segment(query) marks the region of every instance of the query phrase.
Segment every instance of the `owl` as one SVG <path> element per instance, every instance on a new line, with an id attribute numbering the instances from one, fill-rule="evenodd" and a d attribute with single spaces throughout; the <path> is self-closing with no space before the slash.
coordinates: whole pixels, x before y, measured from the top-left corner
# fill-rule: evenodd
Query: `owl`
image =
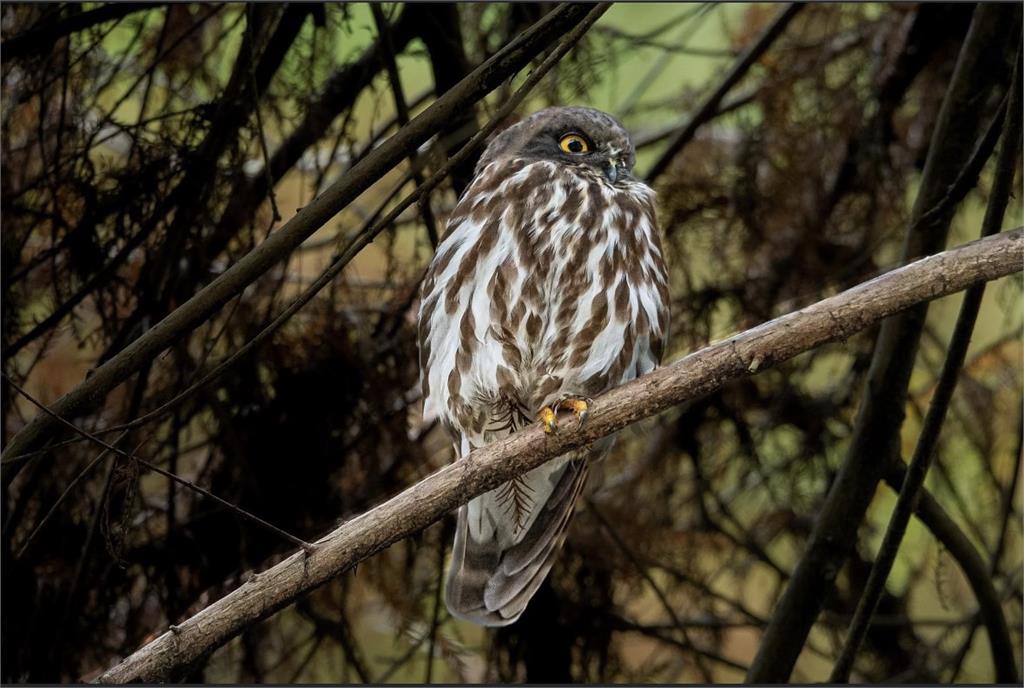
<path id="1" fill-rule="evenodd" d="M 497 135 L 482 154 L 472 180 L 448 220 L 446 232 L 424 277 L 418 320 L 418 340 L 424 415 L 439 418 L 453 439 L 456 461 L 534 421 L 542 424 L 546 432 L 557 432 L 560 423 L 584 423 L 593 396 L 654 369 L 660 361 L 668 328 L 668 285 L 652 190 L 631 175 L 636 153 L 628 133 L 614 117 L 585 107 L 555 107 L 539 111 Z M 608 440 L 560 457 L 470 501 L 459 509 L 451 563 L 446 579 L 445 600 L 452 615 L 487 626 L 504 626 L 517 620 L 553 565 L 587 476 L 589 460 L 607 451 Z"/>

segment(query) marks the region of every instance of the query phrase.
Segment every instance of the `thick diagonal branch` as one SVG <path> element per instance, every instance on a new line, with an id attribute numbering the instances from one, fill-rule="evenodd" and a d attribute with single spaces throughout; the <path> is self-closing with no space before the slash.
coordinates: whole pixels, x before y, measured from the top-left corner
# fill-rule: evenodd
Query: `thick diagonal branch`
<path id="1" fill-rule="evenodd" d="M 548 435 L 535 425 L 483 448 L 438 471 L 379 506 L 345 524 L 317 542 L 313 554 L 300 552 L 246 582 L 243 586 L 151 642 L 99 677 L 102 682 L 156 682 L 219 646 L 253 623 L 265 618 L 391 544 L 422 529 L 470 499 L 572 449 L 580 447 L 681 402 L 709 394 L 734 379 L 750 375 L 829 342 L 840 341 L 910 307 L 1021 270 L 1024 260 L 1024 230 L 1018 229 L 916 261 L 849 290 L 712 345 L 597 397 L 587 423 L 581 429 Z"/>

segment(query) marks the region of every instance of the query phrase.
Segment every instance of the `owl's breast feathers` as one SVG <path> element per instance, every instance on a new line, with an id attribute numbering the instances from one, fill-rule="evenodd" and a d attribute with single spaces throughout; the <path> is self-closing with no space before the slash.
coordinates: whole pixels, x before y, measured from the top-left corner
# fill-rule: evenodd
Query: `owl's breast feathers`
<path id="1" fill-rule="evenodd" d="M 660 359 L 668 326 L 667 276 L 656 221 L 652 190 L 631 179 L 614 186 L 587 170 L 544 161 L 497 160 L 482 169 L 452 213 L 445 236 L 425 277 L 419 317 L 420 362 L 426 415 L 438 415 L 457 436 L 471 437 L 473 447 L 516 428 L 540 409 L 567 394 L 595 395 L 654 368 Z"/>

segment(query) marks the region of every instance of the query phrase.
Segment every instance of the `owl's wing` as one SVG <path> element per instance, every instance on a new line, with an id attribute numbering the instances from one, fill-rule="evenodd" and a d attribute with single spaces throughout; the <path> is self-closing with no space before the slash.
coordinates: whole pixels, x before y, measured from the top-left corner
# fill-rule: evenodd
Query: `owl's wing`
<path id="1" fill-rule="evenodd" d="M 452 615 L 486 626 L 505 626 L 517 620 L 549 571 L 566 535 L 567 527 L 585 482 L 588 470 L 586 457 L 578 457 L 554 467 L 543 465 L 525 474 L 521 482 L 538 497 L 547 494 L 546 500 L 537 499 L 533 506 L 537 516 L 519 533 L 516 527 L 516 519 L 509 515 L 507 500 L 501 499 L 499 489 L 478 497 L 460 508 L 451 563 L 446 584 L 446 603 Z M 470 527 L 470 519 L 482 519 L 483 527 Z"/>

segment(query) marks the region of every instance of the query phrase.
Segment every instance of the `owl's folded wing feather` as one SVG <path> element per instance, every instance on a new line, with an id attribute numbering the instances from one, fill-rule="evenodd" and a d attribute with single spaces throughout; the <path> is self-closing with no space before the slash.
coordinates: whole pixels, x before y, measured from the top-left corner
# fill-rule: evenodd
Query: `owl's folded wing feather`
<path id="1" fill-rule="evenodd" d="M 531 507 L 537 514 L 521 532 L 515 532 L 516 519 L 508 517 L 508 502 L 500 497 L 501 488 L 481 496 L 460 508 L 451 564 L 446 585 L 446 604 L 453 615 L 485 626 L 504 626 L 517 620 L 549 571 L 565 538 L 568 524 L 587 477 L 586 458 L 576 458 L 563 464 L 552 471 L 549 466 L 542 466 L 522 476 L 525 486 L 539 495 L 547 494 L 546 499 L 536 501 Z M 470 527 L 471 517 L 485 520 L 483 527 Z"/>

